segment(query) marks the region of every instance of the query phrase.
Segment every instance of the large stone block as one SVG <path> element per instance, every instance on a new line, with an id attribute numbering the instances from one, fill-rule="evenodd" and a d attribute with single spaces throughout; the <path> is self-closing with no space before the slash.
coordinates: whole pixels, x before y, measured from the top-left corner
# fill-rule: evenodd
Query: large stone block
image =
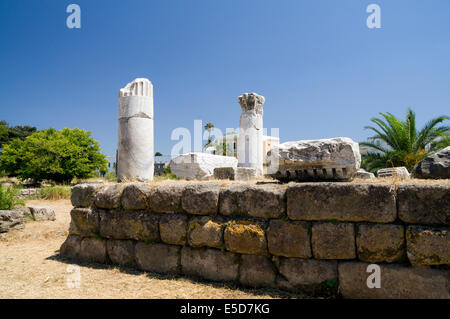
<path id="1" fill-rule="evenodd" d="M 369 288 L 367 284 L 368 277 L 375 272 L 371 271 L 367 272 L 368 263 L 354 262 L 340 262 L 338 267 L 340 291 L 344 298 L 373 299 L 450 299 L 450 294 L 448 288 L 450 284 L 449 279 L 449 272 L 445 270 L 430 269 L 409 267 L 398 265 L 386 265 L 380 264 L 380 288 Z"/>
<path id="2" fill-rule="evenodd" d="M 434 179 L 450 179 L 450 146 L 449 146 L 432 154 L 423 160 L 417 163 L 413 170 L 413 175 L 415 178 Z"/>
<path id="3" fill-rule="evenodd" d="M 103 187 L 96 193 L 94 203 L 96 207 L 100 208 L 111 209 L 119 208 L 122 192 L 125 184 L 119 183 L 110 184 Z"/>
<path id="4" fill-rule="evenodd" d="M 314 258 L 319 259 L 353 259 L 356 257 L 355 248 L 355 242 L 354 225 L 346 223 L 315 223 L 312 227 L 312 247 Z"/>
<path id="5" fill-rule="evenodd" d="M 239 282 L 245 286 L 258 287 L 274 287 L 275 285 L 276 274 L 275 267 L 272 262 L 270 257 L 263 256 L 249 255 L 241 255 L 241 261 L 239 277 Z"/>
<path id="6" fill-rule="evenodd" d="M 358 258 L 363 261 L 376 263 L 379 262 L 398 262 L 404 259 L 406 250 L 404 226 L 400 225 L 387 225 L 379 224 L 365 225 L 361 224 L 357 226 L 358 229 L 356 239 Z"/>
<path id="7" fill-rule="evenodd" d="M 56 216 L 54 210 L 49 206 L 28 206 L 29 209 L 31 214 L 32 215 L 34 220 L 39 221 L 45 221 L 49 220 L 50 221 L 54 221 L 56 220 Z"/>
<path id="8" fill-rule="evenodd" d="M 106 243 L 107 252 L 110 259 L 113 264 L 123 265 L 130 266 L 135 266 L 135 245 L 134 241 L 130 240 L 107 240 Z"/>
<path id="9" fill-rule="evenodd" d="M 84 238 L 81 242 L 79 256 L 82 260 L 87 261 L 101 263 L 107 263 L 106 241 L 101 239 L 95 238 Z"/>
<path id="10" fill-rule="evenodd" d="M 0 210 L 0 233 L 7 232 L 12 229 L 23 229 L 24 227 L 24 215 L 22 211 L 18 210 Z"/>
<path id="11" fill-rule="evenodd" d="M 128 184 L 124 187 L 121 199 L 122 208 L 125 210 L 145 210 L 148 206 L 147 199 L 149 195 L 152 190 L 149 184 L 141 183 L 132 183 Z"/>
<path id="12" fill-rule="evenodd" d="M 100 235 L 107 238 L 116 239 L 132 239 L 147 242 L 158 242 L 160 238 L 159 235 L 159 217 L 160 216 L 141 212 L 131 211 L 109 211 L 99 210 L 100 220 Z"/>
<path id="13" fill-rule="evenodd" d="M 229 167 L 236 168 L 238 161 L 235 157 L 215 155 L 206 153 L 193 152 L 191 153 L 183 154 L 176 157 L 171 160 L 170 165 L 171 171 L 179 178 L 189 180 L 206 180 L 213 179 L 214 175 L 214 168 Z"/>
<path id="14" fill-rule="evenodd" d="M 397 193 L 399 219 L 407 223 L 425 224 L 429 225 L 433 224 L 450 225 L 450 186 L 446 185 L 417 185 L 399 185 Z"/>
<path id="15" fill-rule="evenodd" d="M 86 208 L 75 208 L 70 211 L 71 219 L 69 233 L 72 234 L 81 236 L 86 237 L 92 237 L 99 233 L 99 227 L 100 221 L 98 212 L 96 209 Z"/>
<path id="16" fill-rule="evenodd" d="M 256 168 L 248 167 L 238 167 L 235 172 L 236 172 L 235 176 L 235 180 L 244 181 L 249 181 L 254 179 L 258 176 L 258 172 Z"/>
<path id="17" fill-rule="evenodd" d="M 214 249 L 208 249 L 183 247 L 181 251 L 181 259 L 182 273 L 186 275 L 198 277 L 214 281 L 238 281 L 239 255 Z"/>
<path id="18" fill-rule="evenodd" d="M 160 233 L 161 239 L 164 243 L 178 245 L 186 245 L 187 232 L 188 218 L 186 215 L 178 214 L 168 214 L 161 216 L 160 221 Z"/>
<path id="19" fill-rule="evenodd" d="M 136 256 L 136 260 L 137 264 L 140 269 L 152 272 L 167 274 L 178 274 L 180 271 L 180 247 L 162 244 L 153 244 L 137 243 L 135 249 Z"/>
<path id="20" fill-rule="evenodd" d="M 279 220 L 271 220 L 268 227 L 267 232 L 268 247 L 270 254 L 280 256 L 290 257 L 309 258 L 312 256 L 310 238 L 310 229 L 311 225 L 306 222 L 289 221 Z"/>
<path id="21" fill-rule="evenodd" d="M 338 276 L 337 271 L 337 261 L 329 261 L 309 259 L 288 258 L 280 257 L 274 257 L 274 261 L 279 271 L 280 275 L 277 279 L 277 286 L 283 289 L 292 290 L 297 290 L 309 292 L 320 292 L 326 289 L 326 283 L 331 283 L 336 281 Z"/>
<path id="22" fill-rule="evenodd" d="M 183 212 L 181 203 L 182 195 L 184 189 L 187 183 L 179 182 L 175 182 L 177 183 L 172 183 L 157 185 L 149 195 L 148 200 L 149 209 L 155 213 L 178 213 Z"/>
<path id="23" fill-rule="evenodd" d="M 250 216 L 264 218 L 278 218 L 284 215 L 286 210 L 286 194 L 285 196 L 286 186 L 273 184 L 254 185 L 246 184 L 232 184 L 220 190 L 220 197 L 219 201 L 220 213 L 227 216 L 236 215 Z"/>
<path id="24" fill-rule="evenodd" d="M 287 213 L 290 219 L 295 220 L 333 220 L 359 222 L 365 221 L 370 222 L 386 223 L 393 222 L 396 218 L 397 214 L 396 209 L 395 195 L 389 185 L 349 183 L 306 183 L 304 184 L 294 184 L 289 186 L 287 190 Z"/>
<path id="25" fill-rule="evenodd" d="M 407 254 L 408 258 L 412 264 L 418 266 L 441 265 L 450 265 L 450 230 L 447 228 L 434 228 L 418 226 L 409 226 L 407 229 L 406 239 L 407 245 Z"/>
<path id="26" fill-rule="evenodd" d="M 237 253 L 259 255 L 268 255 L 267 246 L 267 242 L 264 230 L 259 223 L 248 221 L 231 221 L 227 223 L 224 233 L 225 246 L 227 250 Z"/>
<path id="27" fill-rule="evenodd" d="M 96 192 L 104 185 L 100 184 L 79 184 L 72 187 L 71 192 L 71 202 L 74 207 L 83 207 L 87 208 L 92 206 L 94 203 Z"/>
<path id="28" fill-rule="evenodd" d="M 190 246 L 195 247 L 203 247 L 224 248 L 223 235 L 225 226 L 222 220 L 217 218 L 213 219 L 209 217 L 197 217 L 193 218 L 189 221 L 188 232 L 188 242 Z"/>
<path id="29" fill-rule="evenodd" d="M 410 175 L 406 167 L 394 167 L 392 168 L 387 168 L 379 169 L 377 172 L 377 176 L 380 178 L 395 177 L 399 179 L 410 179 Z"/>
<path id="30" fill-rule="evenodd" d="M 67 258 L 76 259 L 80 257 L 81 243 L 83 238 L 75 235 L 69 235 L 64 242 L 60 248 L 60 255 Z"/>
<path id="31" fill-rule="evenodd" d="M 191 214 L 202 215 L 217 215 L 220 184 L 216 183 L 194 183 L 186 186 L 183 191 L 182 198 L 182 208 L 187 212 Z"/>
<path id="32" fill-rule="evenodd" d="M 214 168 L 214 179 L 235 180 L 235 168 L 231 167 L 221 167 L 219 168 Z"/>

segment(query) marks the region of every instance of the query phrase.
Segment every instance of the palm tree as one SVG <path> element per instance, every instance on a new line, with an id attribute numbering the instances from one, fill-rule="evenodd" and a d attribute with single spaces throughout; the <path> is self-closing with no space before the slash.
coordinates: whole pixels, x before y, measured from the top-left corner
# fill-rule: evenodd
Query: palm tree
<path id="1" fill-rule="evenodd" d="M 209 122 L 205 124 L 204 128 L 207 132 L 208 130 L 208 141 L 204 146 L 205 150 L 208 146 L 210 146 L 212 142 L 211 137 L 211 131 L 214 127 L 215 126 L 211 123 Z"/>
<path id="2" fill-rule="evenodd" d="M 437 126 L 446 120 L 450 120 L 450 117 L 444 115 L 432 119 L 418 132 L 416 128 L 415 114 L 411 109 L 407 109 L 406 119 L 402 121 L 390 113 L 379 113 L 383 118 L 372 118 L 371 121 L 379 127 L 367 126 L 364 129 L 369 129 L 377 134 L 370 138 L 368 142 L 361 142 L 360 145 L 378 151 L 378 153 L 373 152 L 366 155 L 363 159 L 362 166 L 371 171 L 374 171 L 380 168 L 396 166 L 404 166 L 411 170 L 415 164 L 426 157 L 429 153 L 438 149 L 442 143 L 435 142 L 438 137 L 445 141 L 448 138 L 449 126 Z"/>

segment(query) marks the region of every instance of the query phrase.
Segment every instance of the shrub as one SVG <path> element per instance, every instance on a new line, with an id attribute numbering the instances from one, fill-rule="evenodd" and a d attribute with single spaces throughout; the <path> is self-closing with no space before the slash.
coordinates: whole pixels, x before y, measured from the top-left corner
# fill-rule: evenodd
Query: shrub
<path id="1" fill-rule="evenodd" d="M 8 210 L 12 209 L 16 206 L 19 206 L 24 205 L 24 200 L 18 198 L 19 193 L 19 189 L 15 187 L 12 186 L 8 187 L 4 187 L 1 183 L 0 185 L 0 210 Z"/>

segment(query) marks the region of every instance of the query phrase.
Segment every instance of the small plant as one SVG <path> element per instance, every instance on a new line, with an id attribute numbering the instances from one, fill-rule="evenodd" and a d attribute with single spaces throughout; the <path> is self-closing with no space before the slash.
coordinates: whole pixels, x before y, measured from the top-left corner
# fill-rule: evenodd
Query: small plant
<path id="1" fill-rule="evenodd" d="M 64 186 L 52 186 L 48 187 L 40 188 L 38 196 L 41 199 L 50 200 L 69 199 L 71 195 L 71 191 L 70 187 Z"/>
<path id="2" fill-rule="evenodd" d="M 4 186 L 0 184 L 0 210 L 8 210 L 12 209 L 16 206 L 23 206 L 24 204 L 24 200 L 19 198 L 18 197 L 19 193 L 19 189 L 12 186 L 10 187 L 4 187 Z"/>
<path id="3" fill-rule="evenodd" d="M 321 283 L 322 287 L 323 287 L 332 291 L 332 292 L 336 292 L 338 291 L 339 283 L 338 279 L 332 279 L 330 280 L 326 280 Z"/>

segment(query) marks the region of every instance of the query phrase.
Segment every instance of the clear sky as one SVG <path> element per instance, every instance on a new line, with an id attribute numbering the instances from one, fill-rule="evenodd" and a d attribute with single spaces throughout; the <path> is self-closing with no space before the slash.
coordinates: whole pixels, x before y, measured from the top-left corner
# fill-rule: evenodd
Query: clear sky
<path id="1" fill-rule="evenodd" d="M 409 106 L 417 112 L 419 126 L 431 117 L 450 113 L 450 0 L 444 0 L 208 0 L 69 0 L 0 0 L 0 117 L 13 125 L 33 125 L 43 129 L 51 126 L 57 129 L 78 127 L 91 131 L 106 155 L 114 155 L 117 143 L 118 90 L 137 77 L 148 77 L 154 85 L 155 119 L 155 150 L 167 155 L 176 141 L 169 140 L 172 130 L 180 126 L 193 130 L 195 119 L 212 122 L 217 128 L 238 127 L 241 111 L 236 98 L 244 92 L 256 92 L 266 97 L 264 108 L 264 127 L 279 128 L 281 141 L 347 136 L 357 141 L 365 140 L 371 133 L 362 129 L 377 112 L 391 112 L 402 117 Z M 81 29 L 67 29 L 66 24 L 66 8 L 71 2 L 81 6 Z M 381 7 L 381 29 L 368 29 L 366 7 L 374 2 Z"/>

